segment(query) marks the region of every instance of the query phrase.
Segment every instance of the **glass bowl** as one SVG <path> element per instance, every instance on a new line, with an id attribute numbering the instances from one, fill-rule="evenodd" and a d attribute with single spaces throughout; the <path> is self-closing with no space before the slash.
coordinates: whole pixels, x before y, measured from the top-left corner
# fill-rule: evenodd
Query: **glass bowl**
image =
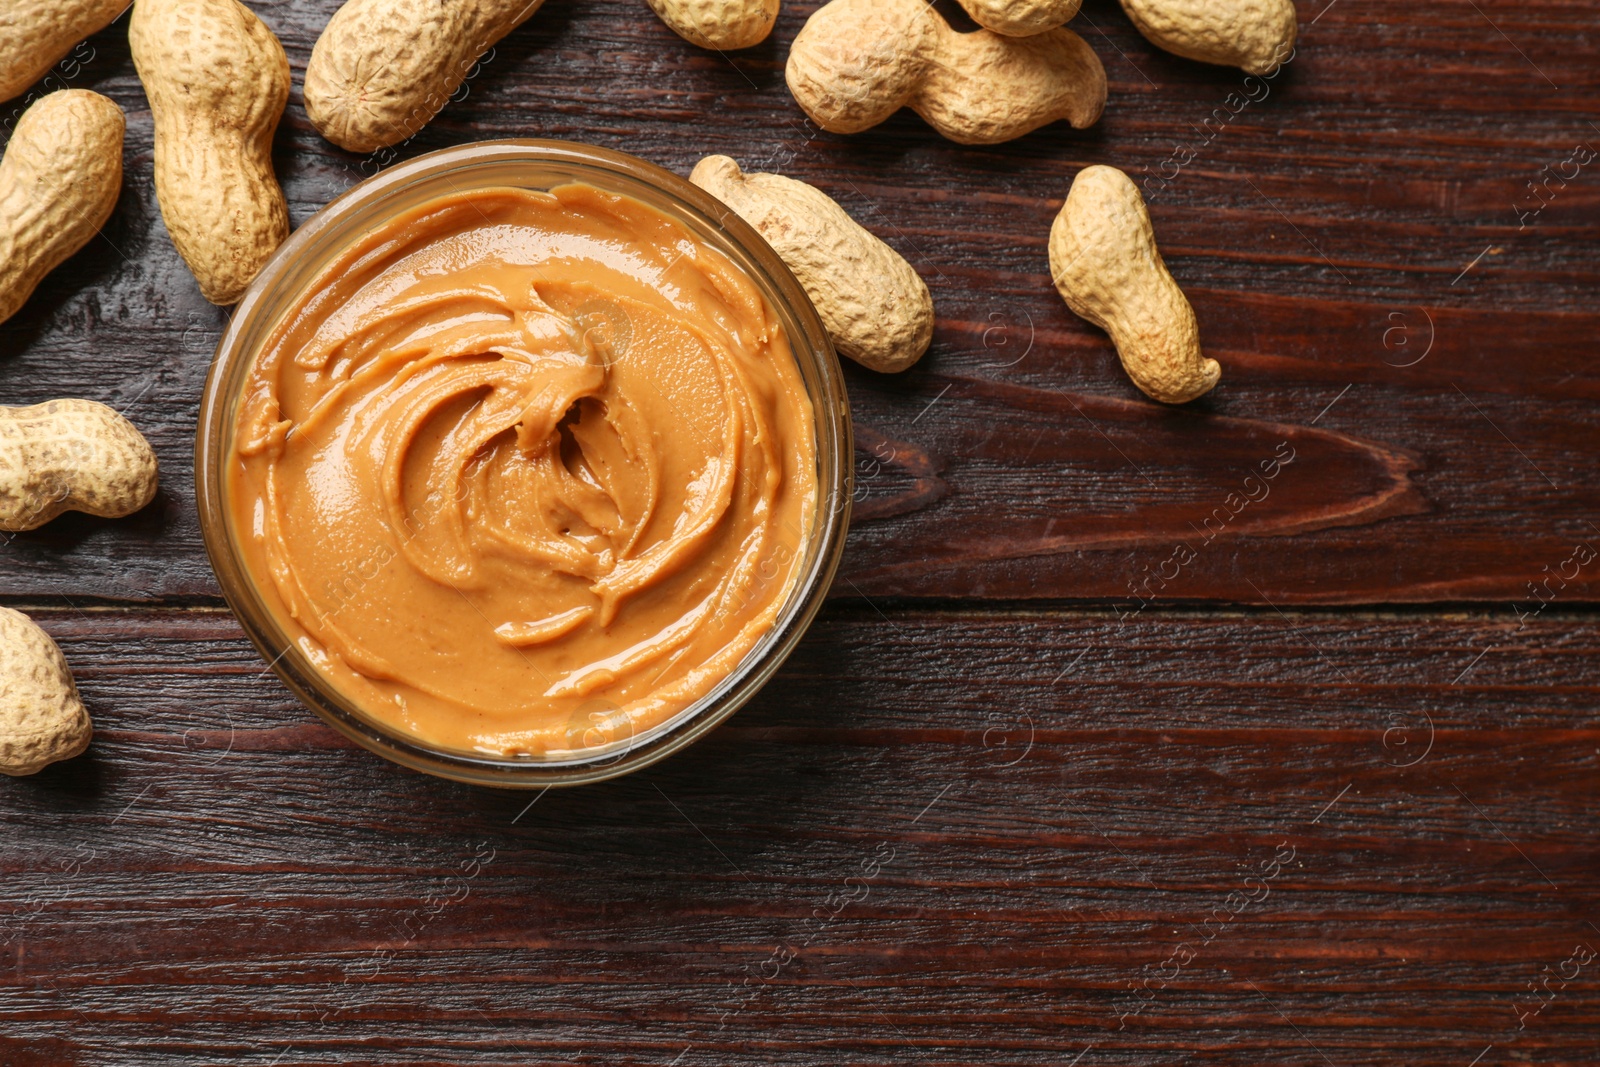
<path id="1" fill-rule="evenodd" d="M 627 154 L 576 143 L 541 140 L 506 140 L 469 144 L 424 155 L 361 182 L 316 213 L 277 251 L 244 295 L 219 343 L 202 398 L 196 445 L 197 502 L 204 540 L 222 591 L 249 637 L 283 683 L 329 725 L 366 748 L 400 765 L 449 779 L 496 787 L 535 788 L 600 781 L 639 769 L 692 743 L 738 710 L 770 679 L 802 637 L 828 591 L 846 539 L 852 493 L 852 443 L 848 402 L 837 357 L 813 305 L 797 281 L 762 237 L 719 201 L 675 174 Z M 437 747 L 366 714 L 308 661 L 277 624 L 243 561 L 227 503 L 227 478 L 243 384 L 260 347 L 307 286 L 352 241 L 396 215 L 443 195 L 497 187 L 545 190 L 573 181 L 635 198 L 665 214 L 726 256 L 752 279 L 783 325 L 815 413 L 817 510 L 791 592 L 773 626 L 728 676 L 687 709 L 636 736 L 618 737 L 599 713 L 582 749 L 504 757 Z"/>

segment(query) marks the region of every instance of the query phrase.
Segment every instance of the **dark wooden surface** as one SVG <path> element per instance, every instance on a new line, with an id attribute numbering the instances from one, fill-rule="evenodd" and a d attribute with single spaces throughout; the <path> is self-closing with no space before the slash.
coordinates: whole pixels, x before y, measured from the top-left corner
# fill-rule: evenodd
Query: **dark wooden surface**
<path id="1" fill-rule="evenodd" d="M 856 139 L 812 132 L 782 86 L 782 58 L 812 3 L 787 3 L 771 43 L 726 58 L 681 43 L 637 0 L 551 0 L 397 158 L 486 136 L 560 136 L 628 150 L 683 173 L 709 151 L 813 181 L 902 251 L 926 275 L 941 313 L 933 351 L 906 376 L 848 372 L 859 437 L 857 519 L 834 600 L 786 669 L 751 707 L 694 749 L 626 780 L 533 798 L 422 779 L 349 747 L 267 676 L 220 601 L 197 535 L 190 452 L 199 389 L 225 314 L 205 304 L 166 236 L 150 189 L 151 125 L 119 21 L 52 82 L 106 91 L 128 110 L 127 187 L 104 237 L 57 272 L 0 332 L 0 401 L 86 396 L 116 404 L 149 434 L 164 463 L 159 503 L 123 523 L 71 518 L 0 544 L 0 601 L 30 611 L 62 642 L 100 729 L 89 755 L 0 790 L 0 1064 L 784 1063 L 1589 1065 L 1600 1061 L 1597 804 L 1600 560 L 1532 594 L 1584 541 L 1598 548 L 1600 160 L 1563 183 L 1540 172 L 1600 143 L 1600 3 L 1302 1 L 1302 46 L 1265 99 L 1205 128 L 1244 78 L 1154 51 L 1109 0 L 1088 0 L 1077 27 L 1106 61 L 1112 100 L 1095 130 L 1052 127 L 995 149 L 948 145 L 908 112 Z M 1049 287 L 1044 238 L 1074 172 L 1112 162 L 1142 180 L 1194 153 L 1151 205 L 1162 244 L 1226 373 L 1214 395 L 1178 411 L 1145 402 L 1121 374 L 1105 337 L 1072 317 Z M 254 4 L 288 49 L 297 84 L 275 153 L 296 224 L 375 165 L 320 141 L 299 105 L 299 75 L 334 0 Z M 1210 541 L 1202 524 L 1284 442 L 1296 460 Z M 1152 601 L 1129 594 L 1182 546 L 1194 554 Z"/>

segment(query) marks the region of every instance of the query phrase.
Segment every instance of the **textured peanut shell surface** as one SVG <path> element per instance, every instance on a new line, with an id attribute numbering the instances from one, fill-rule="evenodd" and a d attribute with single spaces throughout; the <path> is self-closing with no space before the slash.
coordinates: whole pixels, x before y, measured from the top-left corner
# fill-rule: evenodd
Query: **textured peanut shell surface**
<path id="1" fill-rule="evenodd" d="M 1053 225 L 1049 241 L 1050 266 L 1057 289 L 1073 312 L 1107 331 L 1116 346 L 1123 365 L 1136 386 L 1155 400 L 1175 404 L 1195 399 L 1212 389 L 1220 378 L 1221 366 L 1201 353 L 1197 323 L 1192 307 L 1167 269 L 1155 243 L 1150 217 L 1137 187 L 1127 175 L 1113 167 L 1095 166 L 1080 171 Z"/>
<path id="2" fill-rule="evenodd" d="M 108 518 L 120 518 L 144 508 L 154 498 L 158 485 L 158 464 L 152 449 L 135 427 L 113 409 L 91 400 L 62 399 L 28 407 L 0 407 L 0 531 L 32 530 L 71 510 Z"/>
<path id="3" fill-rule="evenodd" d="M 1041 33 L 1064 24 L 1076 16 L 1080 8 L 1081 0 L 960 0 L 961 5 L 972 19 L 985 29 L 1009 36 L 1028 36 Z"/>
<path id="4" fill-rule="evenodd" d="M 78 756 L 88 747 L 93 728 L 63 655 L 54 641 L 25 614 L 0 607 L 0 774 L 19 776 L 34 774 L 52 763 Z"/>
<path id="5" fill-rule="evenodd" d="M 162 215 L 173 241 L 209 301 L 223 306 L 236 302 L 289 232 L 288 208 L 272 167 L 271 144 L 288 98 L 291 72 L 282 46 L 261 20 L 236 0 L 136 0 L 129 30 L 132 55 L 155 119 L 155 184 Z"/>
<path id="6" fill-rule="evenodd" d="M 933 301 L 924 281 L 900 255 L 854 221 L 834 200 L 812 186 L 777 174 L 742 173 L 737 163 L 727 156 L 710 156 L 698 162 L 690 180 L 723 202 L 764 237 L 806 290 L 839 352 L 876 371 L 895 372 L 908 368 L 924 354 L 931 340 L 934 322 Z"/>
<path id="7" fill-rule="evenodd" d="M 742 49 L 758 44 L 770 34 L 779 11 L 779 0 L 647 0 L 650 6 L 664 23 L 685 39 L 700 47 L 718 50 Z"/>
<path id="8" fill-rule="evenodd" d="M 0 322 L 10 318 L 26 302 L 43 277 L 90 241 L 109 218 L 120 195 L 125 121 L 120 107 L 102 95 L 84 90 L 67 90 L 44 96 L 22 115 L 0 161 Z"/>
<path id="9" fill-rule="evenodd" d="M 917 1 L 834 0 L 812 13 L 793 43 L 786 65 L 786 80 L 796 101 L 820 127 L 835 133 L 856 133 L 877 125 L 908 104 L 926 76 L 942 22 Z"/>
<path id="10" fill-rule="evenodd" d="M 1121 0 L 1122 6 L 1138 30 L 1154 44 L 1177 55 L 1209 63 L 1239 67 L 1249 73 L 1258 75 L 1272 72 L 1291 58 L 1297 34 L 1297 15 L 1293 0 Z"/>
<path id="11" fill-rule="evenodd" d="M 982 30 L 962 35 L 945 26 L 925 79 L 909 105 L 946 138 L 964 144 L 993 144 L 1012 140 L 1057 120 L 1065 120 L 1078 129 L 1090 126 L 1100 118 L 1107 97 L 1106 71 L 1089 45 L 1080 36 L 1062 27 L 1029 37 L 1007 37 Z"/>
<path id="12" fill-rule="evenodd" d="M 786 67 L 786 80 L 797 102 L 819 126 L 833 132 L 856 133 L 876 125 L 907 105 L 945 137 L 962 144 L 994 144 L 1014 139 L 1061 118 L 1082 129 L 1100 119 L 1106 97 L 1106 71 L 1089 45 L 1069 29 L 1054 29 L 1029 37 L 1010 37 L 984 30 L 960 34 L 921 0 L 834 0 L 813 14 L 794 41 Z"/>
<path id="13" fill-rule="evenodd" d="M 316 42 L 305 74 L 304 99 L 308 117 L 322 136 L 338 146 L 354 152 L 372 152 L 407 140 L 436 116 L 485 52 L 538 10 L 542 0 L 350 0 L 337 10 Z"/>
<path id="14" fill-rule="evenodd" d="M 0 0 L 0 102 L 14 98 L 40 79 L 82 41 L 111 23 L 129 6 L 129 0 Z"/>

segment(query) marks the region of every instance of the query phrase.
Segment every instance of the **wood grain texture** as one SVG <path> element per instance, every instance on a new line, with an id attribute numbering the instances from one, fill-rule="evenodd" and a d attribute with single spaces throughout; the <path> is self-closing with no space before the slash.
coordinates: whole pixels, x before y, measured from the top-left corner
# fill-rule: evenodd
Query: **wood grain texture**
<path id="1" fill-rule="evenodd" d="M 1504 1063 L 1587 1064 L 1600 1046 L 1600 960 L 1590 963 L 1535 1016 L 1527 983 L 1600 938 L 1594 842 L 1600 628 L 1591 618 L 1547 617 L 1521 627 L 1502 615 L 1145 614 L 896 613 L 837 605 L 758 700 L 696 748 L 622 781 L 537 797 L 448 785 L 390 767 L 317 724 L 269 676 L 225 612 L 38 611 L 73 663 L 99 731 L 89 754 L 0 794 L 0 1029 L 7 1048 L 55 1048 L 49 1063 L 983 1063 L 1082 1064 L 1465 1064 L 1491 1043 Z M 1128 988 L 1156 975 L 1182 944 L 1195 953 L 1147 1003 Z"/>
<path id="2" fill-rule="evenodd" d="M 1126 598 L 1281 440 L 1304 460 L 1208 543 L 1163 596 L 1196 602 L 1355 603 L 1517 600 L 1600 522 L 1600 483 L 1590 472 L 1600 434 L 1594 352 L 1600 196 L 1593 163 L 1568 181 L 1554 176 L 1578 144 L 1600 147 L 1592 106 L 1600 78 L 1592 3 L 1549 0 L 1510 7 L 1432 0 L 1374 14 L 1359 5 L 1304 3 L 1298 55 L 1270 84 L 1164 55 L 1141 40 L 1111 0 L 1091 0 L 1075 25 L 1105 59 L 1113 89 L 1104 121 L 1086 132 L 1058 124 L 1007 145 L 973 149 L 944 142 L 908 112 L 863 137 L 813 131 L 782 85 L 785 48 L 815 3 L 787 4 L 770 42 L 727 57 L 688 47 L 635 0 L 555 0 L 494 49 L 454 102 L 394 159 L 490 136 L 574 138 L 633 152 L 682 173 L 712 151 L 816 183 L 903 253 L 928 279 L 940 314 L 933 351 L 911 374 L 886 378 L 850 367 L 849 384 L 862 439 L 906 445 L 861 453 L 858 523 L 840 591 L 899 597 Z M 121 601 L 215 596 L 194 517 L 190 450 L 197 395 L 225 314 L 206 306 L 163 231 L 150 186 L 151 118 L 126 53 L 125 19 L 97 36 L 56 80 L 108 93 L 129 111 L 126 191 L 105 236 L 52 276 L 22 314 L 0 327 L 0 381 L 11 404 L 81 394 L 124 408 L 158 445 L 167 479 L 159 503 L 129 524 L 68 520 L 9 544 L 0 594 L 70 596 L 85 587 Z M 1048 284 L 1044 238 L 1074 173 L 1089 163 L 1116 163 L 1146 186 L 1164 252 L 1198 310 L 1204 341 L 1226 370 L 1214 395 L 1176 412 L 1143 400 L 1125 379 L 1105 336 L 1071 316 Z M 297 80 L 275 156 L 296 224 L 386 160 L 340 152 L 310 130 L 297 90 L 311 46 L 336 0 L 254 4 L 287 47 Z M 1560 592 L 1566 603 L 1595 602 L 1600 586 L 1586 570 Z"/>
<path id="3" fill-rule="evenodd" d="M 165 488 L 153 507 L 123 523 L 70 518 L 0 544 L 0 602 L 29 610 L 63 645 L 100 731 L 87 756 L 0 789 L 0 1065 L 801 1064 L 1477 1066 L 1600 1062 L 1600 970 L 1596 864 L 1600 566 L 1570 564 L 1578 541 L 1600 546 L 1595 352 L 1600 171 L 1549 180 L 1577 143 L 1600 147 L 1593 1 L 1301 3 L 1301 49 L 1264 98 L 1232 110 L 1244 76 L 1164 56 L 1136 35 L 1113 0 L 1089 0 L 1075 25 L 1107 63 L 1112 97 L 1102 125 L 1079 133 L 1058 125 L 995 149 L 946 144 L 908 113 L 857 139 L 811 131 L 782 86 L 783 54 L 815 2 L 787 4 L 770 43 L 727 57 L 688 47 L 636 0 L 552 0 L 489 56 L 458 99 L 395 159 L 488 136 L 570 137 L 636 153 L 682 173 L 712 151 L 817 184 L 919 267 L 940 309 L 934 347 L 915 371 L 892 379 L 847 367 L 858 438 L 856 522 L 834 602 L 760 698 L 696 747 L 626 780 L 538 797 L 454 786 L 389 767 L 322 726 L 273 679 L 218 601 L 194 518 L 191 446 L 199 390 L 226 313 L 206 305 L 165 235 L 150 186 L 150 116 L 127 55 L 124 18 L 51 77 L 108 94 L 129 112 L 125 194 L 107 230 L 0 329 L 0 401 L 87 396 L 129 413 L 161 453 Z M 1214 395 L 1176 411 L 1140 399 L 1103 335 L 1072 317 L 1048 284 L 1044 239 L 1074 173 L 1088 163 L 1115 163 L 1147 185 L 1162 246 L 1225 373 Z M 382 162 L 334 150 L 310 130 L 297 92 L 311 46 L 337 0 L 251 3 L 286 44 L 296 83 L 275 156 L 296 225 Z"/>

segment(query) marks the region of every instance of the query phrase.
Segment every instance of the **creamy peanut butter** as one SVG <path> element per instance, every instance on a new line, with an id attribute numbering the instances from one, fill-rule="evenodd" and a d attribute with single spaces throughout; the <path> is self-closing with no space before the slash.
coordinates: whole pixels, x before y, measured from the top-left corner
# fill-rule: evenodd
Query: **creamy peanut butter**
<path id="1" fill-rule="evenodd" d="M 231 518 L 247 568 L 269 609 L 305 658 L 363 712 L 435 746 L 498 755 L 584 749 L 634 736 L 684 710 L 729 675 L 773 625 L 796 582 L 817 505 L 814 411 L 780 323 L 753 281 L 726 256 L 653 207 L 577 183 L 545 193 L 502 188 L 437 199 L 391 220 L 342 253 L 303 294 L 257 357 L 244 387 L 227 488 Z"/>

